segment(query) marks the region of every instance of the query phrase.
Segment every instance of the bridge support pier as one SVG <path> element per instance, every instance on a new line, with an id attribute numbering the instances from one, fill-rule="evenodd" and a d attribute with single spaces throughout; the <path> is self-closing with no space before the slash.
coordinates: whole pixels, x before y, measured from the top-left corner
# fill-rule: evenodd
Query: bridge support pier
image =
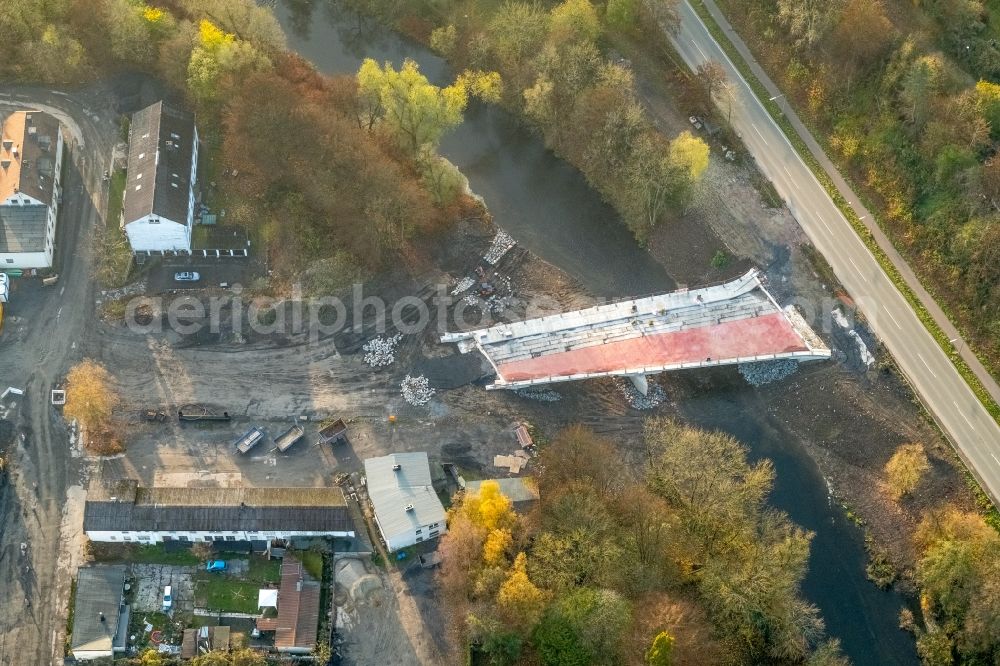
<path id="1" fill-rule="evenodd" d="M 649 386 L 647 378 L 644 374 L 638 374 L 636 375 L 629 375 L 628 377 L 639 392 L 644 396 L 648 395 Z"/>

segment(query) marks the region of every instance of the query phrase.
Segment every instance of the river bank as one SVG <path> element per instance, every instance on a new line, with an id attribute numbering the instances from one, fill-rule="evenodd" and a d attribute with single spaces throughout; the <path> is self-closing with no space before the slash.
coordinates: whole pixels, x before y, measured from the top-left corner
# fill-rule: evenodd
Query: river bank
<path id="1" fill-rule="evenodd" d="M 665 407 L 697 425 L 725 430 L 749 445 L 754 457 L 772 457 L 779 473 L 771 503 L 816 534 L 805 592 L 821 608 L 831 635 L 840 639 L 854 663 L 915 663 L 912 637 L 898 629 L 897 617 L 905 602 L 898 593 L 878 591 L 865 577 L 864 533 L 847 518 L 831 490 L 869 519 L 876 540 L 883 543 L 905 567 L 914 559 L 908 536 L 913 522 L 925 503 L 947 497 L 966 503 L 961 477 L 948 462 L 934 432 L 922 420 L 907 389 L 892 372 L 862 371 L 836 326 L 823 326 L 832 305 L 845 302 L 824 276 L 799 229 L 785 210 L 764 208 L 747 175 L 719 167 L 716 160 L 710 168 L 710 187 L 703 188 L 691 212 L 650 240 L 652 254 L 639 247 L 609 209 L 573 169 L 547 152 L 541 142 L 500 108 L 471 108 L 464 124 L 442 142 L 441 152 L 468 176 L 473 190 L 484 197 L 496 221 L 531 251 L 577 280 L 587 291 L 600 296 L 631 296 L 704 280 L 702 258 L 725 246 L 735 258 L 764 267 L 779 298 L 813 302 L 813 319 L 828 340 L 844 351 L 841 362 L 801 369 L 798 375 L 778 386 L 754 391 L 731 371 L 678 374 L 661 378 L 673 405 Z M 314 15 L 293 15 L 281 4 L 277 14 L 288 32 L 290 46 L 327 73 L 353 73 L 364 56 L 398 63 L 404 57 L 414 58 L 433 82 L 447 79 L 447 65 L 440 58 L 365 19 L 339 9 Z M 890 506 L 877 488 L 881 467 L 899 443 L 923 440 L 934 459 L 933 469 L 913 499 L 903 506 Z M 597 381 L 591 386 L 568 386 L 559 409 L 568 422 L 581 421 L 599 431 L 625 438 L 638 428 L 639 419 L 588 418 L 589 408 L 609 391 Z M 655 90 L 643 98 L 647 105 L 665 106 Z M 526 411 L 549 409 L 543 405 L 528 405 Z M 703 248 L 692 258 L 691 247 Z"/>

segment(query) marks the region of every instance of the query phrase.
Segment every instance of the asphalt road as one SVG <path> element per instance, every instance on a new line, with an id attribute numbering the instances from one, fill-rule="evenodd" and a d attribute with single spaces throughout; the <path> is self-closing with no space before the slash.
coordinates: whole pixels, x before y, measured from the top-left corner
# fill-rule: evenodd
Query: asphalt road
<path id="1" fill-rule="evenodd" d="M 686 0 L 678 6 L 681 19 L 679 30 L 669 38 L 691 70 L 711 59 L 722 65 L 735 88 L 731 122 L 764 175 L 769 178 L 817 249 L 823 254 L 866 318 L 871 327 L 891 353 L 925 405 L 996 503 L 1000 498 L 1000 429 L 894 285 L 812 173 Z"/>

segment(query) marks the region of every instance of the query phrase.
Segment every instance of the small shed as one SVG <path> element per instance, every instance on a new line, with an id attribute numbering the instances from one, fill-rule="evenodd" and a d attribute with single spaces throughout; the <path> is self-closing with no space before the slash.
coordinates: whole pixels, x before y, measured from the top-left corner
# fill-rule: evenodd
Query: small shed
<path id="1" fill-rule="evenodd" d="M 522 514 L 527 513 L 539 499 L 539 493 L 536 481 L 531 477 L 517 477 L 513 478 L 506 478 L 471 481 L 467 482 L 466 487 L 467 492 L 478 493 L 482 484 L 486 481 L 495 481 L 499 486 L 502 494 L 511 500 L 515 512 Z"/>

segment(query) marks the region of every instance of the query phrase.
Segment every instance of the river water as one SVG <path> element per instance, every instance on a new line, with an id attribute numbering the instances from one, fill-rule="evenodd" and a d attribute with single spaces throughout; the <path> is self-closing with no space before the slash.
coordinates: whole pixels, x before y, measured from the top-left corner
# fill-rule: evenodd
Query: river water
<path id="1" fill-rule="evenodd" d="M 593 294 L 610 297 L 634 296 L 672 289 L 675 285 L 664 267 L 638 245 L 615 214 L 586 183 L 580 173 L 548 152 L 540 139 L 523 128 L 504 110 L 480 105 L 470 108 L 462 125 L 443 139 L 440 152 L 464 172 L 474 192 L 484 197 L 495 221 L 529 250 L 573 276 Z M 820 608 L 830 636 L 840 639 L 845 652 L 856 665 L 919 664 L 912 637 L 898 628 L 898 615 L 904 603 L 900 594 L 880 591 L 864 577 L 865 555 L 862 534 L 829 499 L 826 483 L 807 451 L 768 413 L 769 409 L 794 409 L 794 405 L 768 405 L 751 387 L 738 384 L 706 392 L 684 401 L 680 408 L 685 419 L 699 426 L 727 431 L 749 446 L 752 459 L 771 458 L 777 473 L 770 504 L 788 513 L 795 523 L 816 533 L 812 545 L 809 572 L 803 584 L 803 594 Z M 296 1 L 281 1 L 275 11 L 287 34 L 289 46 L 327 74 L 354 73 L 365 56 L 399 65 L 407 57 L 416 61 L 425 75 L 438 85 L 451 82 L 448 64 L 425 48 L 331 2 L 317 3 Z"/>

